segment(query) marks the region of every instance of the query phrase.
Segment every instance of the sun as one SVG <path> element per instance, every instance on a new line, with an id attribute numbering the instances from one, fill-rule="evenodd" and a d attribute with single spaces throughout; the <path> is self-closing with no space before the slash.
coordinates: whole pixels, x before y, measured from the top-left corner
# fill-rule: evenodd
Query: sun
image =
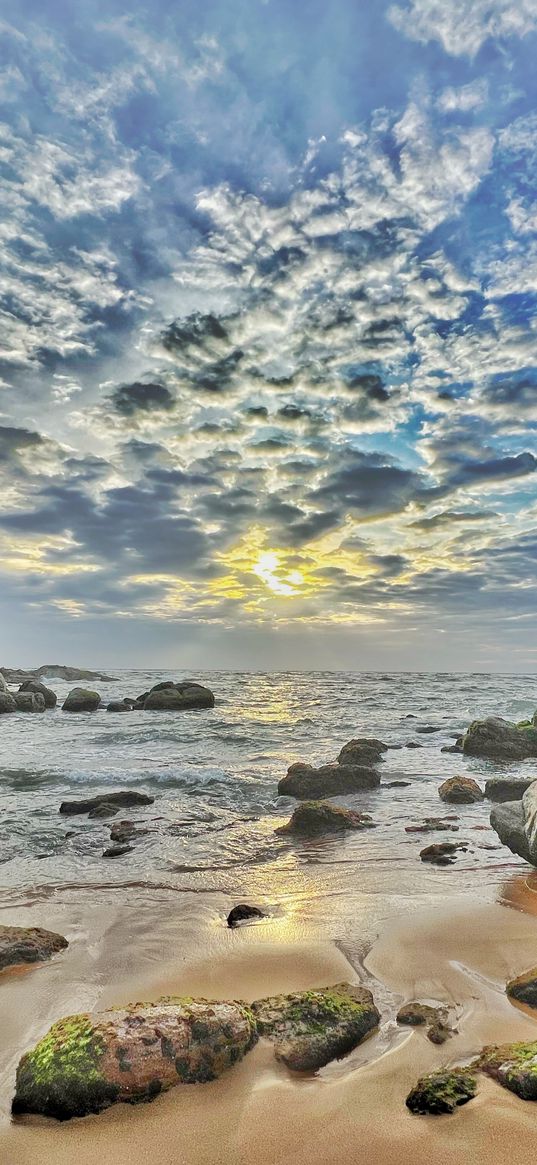
<path id="1" fill-rule="evenodd" d="M 305 581 L 300 571 L 294 570 L 281 576 L 282 565 L 277 551 L 267 550 L 260 555 L 257 561 L 253 566 L 253 571 L 273 593 L 282 596 L 293 596 L 300 593 L 300 588 Z"/>

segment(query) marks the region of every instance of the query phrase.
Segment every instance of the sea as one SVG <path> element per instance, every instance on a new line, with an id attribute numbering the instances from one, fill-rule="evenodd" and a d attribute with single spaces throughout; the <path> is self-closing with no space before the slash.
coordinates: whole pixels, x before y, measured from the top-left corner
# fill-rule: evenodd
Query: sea
<path id="1" fill-rule="evenodd" d="M 203 671 L 195 675 L 138 670 L 117 672 L 117 682 L 93 684 L 105 701 L 139 694 L 161 680 L 194 678 L 213 689 L 216 701 L 214 709 L 179 712 L 63 713 L 60 705 L 72 684 L 49 680 L 58 697 L 58 708 L 39 714 L 0 715 L 0 912 L 59 895 L 136 889 L 145 903 L 158 891 L 180 896 L 200 895 L 219 904 L 217 914 L 238 901 L 251 901 L 272 912 L 298 910 L 302 917 L 321 912 L 340 937 L 365 898 L 378 912 L 393 911 L 394 894 L 403 910 L 414 900 L 498 886 L 524 864 L 501 845 L 488 823 L 490 805 L 444 806 L 438 798 L 438 785 L 447 778 L 462 772 L 482 783 L 497 773 L 526 776 L 537 770 L 535 760 L 504 766 L 441 751 L 456 740 L 472 719 L 497 714 L 516 721 L 532 715 L 537 707 L 537 675 L 491 674 Z M 291 763 L 299 760 L 318 765 L 334 759 L 343 745 L 355 736 L 378 737 L 390 746 L 381 765 L 382 785 L 376 790 L 335 798 L 335 802 L 371 814 L 376 829 L 302 841 L 274 832 L 289 818 L 296 801 L 278 795 L 277 784 Z M 120 811 L 114 819 L 60 815 L 61 801 L 130 788 L 152 795 L 152 805 Z M 146 831 L 132 841 L 132 851 L 119 858 L 104 858 L 113 822 L 127 818 Z M 425 867 L 418 854 L 425 845 L 445 839 L 468 843 L 448 868 Z M 405 832 L 405 827 L 449 812 L 459 832 L 426 834 Z M 388 787 L 393 780 L 409 782 L 403 787 Z"/>

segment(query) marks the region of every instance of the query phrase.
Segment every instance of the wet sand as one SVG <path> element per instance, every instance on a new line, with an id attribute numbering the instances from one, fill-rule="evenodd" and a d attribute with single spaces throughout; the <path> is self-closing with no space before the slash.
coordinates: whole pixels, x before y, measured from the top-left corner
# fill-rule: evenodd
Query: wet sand
<path id="1" fill-rule="evenodd" d="M 10 1123 L 7 1111 L 0 1129 L 1 1165 L 201 1165 L 339 1165 L 365 1156 L 369 1165 L 453 1165 L 516 1161 L 518 1165 L 533 1163 L 535 1108 L 488 1081 L 482 1081 L 477 1099 L 448 1118 L 417 1118 L 405 1109 L 405 1098 L 417 1076 L 436 1067 L 472 1057 L 484 1043 L 537 1037 L 537 1021 L 506 1001 L 505 979 L 537 963 L 537 898 L 520 877 L 505 887 L 504 904 L 480 902 L 472 905 L 467 896 L 386 924 L 357 974 L 337 946 L 283 918 L 233 932 L 210 927 L 181 949 L 162 948 L 149 966 L 137 967 L 136 942 L 122 953 L 122 972 L 112 979 L 113 960 L 97 957 L 90 941 L 65 960 L 26 974 L 6 977 L 2 981 L 3 1040 L 1 1086 L 4 1111 L 8 1108 L 17 1057 L 58 1014 L 171 992 L 251 999 L 269 993 L 324 985 L 346 978 L 363 978 L 372 989 L 383 1013 L 382 1030 L 344 1060 L 309 1078 L 295 1078 L 275 1062 L 271 1047 L 262 1040 L 243 1062 L 218 1081 L 202 1086 L 180 1086 L 143 1107 L 117 1106 L 98 1116 L 62 1124 L 29 1117 Z M 411 998 L 450 1003 L 459 1033 L 442 1048 L 433 1046 L 420 1031 L 397 1028 L 394 1019 L 398 1004 Z M 108 906 L 108 919 L 100 918 L 101 929 L 118 935 L 113 910 Z M 86 963 L 86 989 L 80 992 Z M 139 920 L 140 931 L 151 920 Z"/>

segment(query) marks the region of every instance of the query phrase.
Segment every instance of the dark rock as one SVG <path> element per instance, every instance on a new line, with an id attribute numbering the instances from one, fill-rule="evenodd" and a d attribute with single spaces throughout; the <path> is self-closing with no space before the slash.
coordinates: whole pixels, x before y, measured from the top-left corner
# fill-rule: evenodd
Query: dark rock
<path id="1" fill-rule="evenodd" d="M 438 818 L 426 818 L 424 822 L 420 824 L 405 827 L 405 832 L 410 833 L 422 833 L 434 831 L 458 831 L 460 827 L 446 820 Z"/>
<path id="2" fill-rule="evenodd" d="M 45 713 L 45 700 L 42 694 L 31 691 L 20 691 L 13 694 L 16 711 L 24 713 Z"/>
<path id="3" fill-rule="evenodd" d="M 76 668 L 63 665 L 41 665 L 37 670 L 36 675 L 62 679 L 68 682 L 84 681 L 89 682 L 117 682 L 117 678 L 97 671 Z"/>
<path id="4" fill-rule="evenodd" d="M 416 732 L 420 734 L 433 734 L 441 731 L 441 728 L 437 726 L 423 726 L 416 728 Z"/>
<path id="5" fill-rule="evenodd" d="M 18 690 L 21 692 L 31 692 L 42 695 L 47 709 L 55 708 L 57 701 L 57 696 L 53 691 L 42 683 L 36 680 L 30 679 L 23 682 Z"/>
<path id="6" fill-rule="evenodd" d="M 231 909 L 227 919 L 228 928 L 235 928 L 240 922 L 255 918 L 261 918 L 265 917 L 264 913 L 257 907 L 244 904 L 240 904 Z"/>
<path id="7" fill-rule="evenodd" d="M 310 836 L 332 832 L 372 828 L 374 824 L 369 816 L 347 809 L 338 808 L 329 802 L 321 801 L 304 801 L 295 809 L 289 822 L 275 831 L 280 834 L 292 833 Z"/>
<path id="8" fill-rule="evenodd" d="M 427 1037 L 434 1045 L 443 1045 L 447 1040 L 451 1038 L 454 1033 L 450 1026 L 442 1020 L 439 1019 L 428 1028 Z"/>
<path id="9" fill-rule="evenodd" d="M 193 682 L 188 682 L 164 687 L 158 685 L 150 691 L 144 702 L 144 710 L 179 711 L 183 710 L 213 708 L 215 701 L 214 694 L 207 688 Z"/>
<path id="10" fill-rule="evenodd" d="M 420 749 L 423 747 L 420 743 L 411 741 L 406 744 L 405 747 L 409 749 Z"/>
<path id="11" fill-rule="evenodd" d="M 528 779 L 502 777 L 488 779 L 485 784 L 485 797 L 495 802 L 501 802 L 521 800 L 523 795 L 537 777 L 535 776 Z"/>
<path id="12" fill-rule="evenodd" d="M 87 689 L 78 687 L 71 690 L 62 706 L 62 710 L 68 712 L 92 712 L 98 709 L 101 703 L 101 697 L 97 692 Z"/>
<path id="13" fill-rule="evenodd" d="M 16 704 L 13 695 L 6 689 L 0 689 L 0 714 L 14 713 L 16 710 Z"/>
<path id="14" fill-rule="evenodd" d="M 441 799 L 445 802 L 458 804 L 475 802 L 484 800 L 484 794 L 480 787 L 473 779 L 462 776 L 455 776 L 445 781 L 439 788 L 438 792 Z"/>
<path id="15" fill-rule="evenodd" d="M 428 1005 L 413 1001 L 405 1004 L 399 1010 L 396 1017 L 398 1023 L 407 1026 L 421 1026 L 436 1023 L 440 1013 L 444 1018 L 446 1014 L 445 1010 Z"/>
<path id="16" fill-rule="evenodd" d="M 537 755 L 537 729 L 529 723 L 528 727 L 520 728 L 513 723 L 498 717 L 492 717 L 481 721 L 477 720 L 470 725 L 463 738 L 463 750 L 465 754 L 499 760 L 518 760 Z"/>
<path id="17" fill-rule="evenodd" d="M 510 1044 L 486 1046 L 475 1064 L 485 1073 L 524 1100 L 537 1100 L 537 1041 L 531 1042 L 519 1042 Z"/>
<path id="18" fill-rule="evenodd" d="M 133 847 L 128 844 L 125 843 L 121 844 L 115 844 L 103 851 L 103 858 L 114 858 L 122 856 L 130 852 L 133 852 Z"/>
<path id="19" fill-rule="evenodd" d="M 105 819 L 115 816 L 119 811 L 120 806 L 116 804 L 100 802 L 89 811 L 88 816 L 89 819 Z"/>
<path id="20" fill-rule="evenodd" d="M 340 765 L 362 766 L 366 766 L 376 765 L 382 758 L 382 754 L 387 751 L 389 746 L 377 739 L 373 738 L 355 738 L 344 745 L 339 754 L 337 760 Z"/>
<path id="21" fill-rule="evenodd" d="M 277 996 L 256 1001 L 251 1005 L 259 1033 L 274 1042 L 276 1058 L 295 1071 L 316 1071 L 332 1060 L 341 1058 L 355 1047 L 378 1026 L 380 1016 L 370 991 L 363 987 L 342 983 L 329 988 Z"/>
<path id="22" fill-rule="evenodd" d="M 113 842 L 121 843 L 125 843 L 137 837 L 144 836 L 149 832 L 147 829 L 137 827 L 134 821 L 128 820 L 122 820 L 113 824 L 110 833 L 110 837 Z"/>
<path id="23" fill-rule="evenodd" d="M 533 1008 L 537 1008 L 537 969 L 535 967 L 507 983 L 506 990 L 508 996 Z"/>
<path id="24" fill-rule="evenodd" d="M 499 803 L 494 806 L 491 813 L 490 822 L 503 844 L 507 845 L 512 851 L 522 857 L 533 865 L 537 866 L 537 782 L 533 781 L 526 790 L 521 801 Z"/>
<path id="25" fill-rule="evenodd" d="M 130 701 L 126 700 L 117 700 L 109 702 L 107 706 L 107 712 L 129 712 L 133 710 L 133 702 Z"/>
<path id="26" fill-rule="evenodd" d="M 443 746 L 440 751 L 443 753 L 454 754 L 462 754 L 463 751 L 461 746 L 457 743 L 453 745 Z"/>
<path id="27" fill-rule="evenodd" d="M 45 961 L 60 951 L 68 947 L 68 942 L 62 935 L 40 928 L 30 928 L 0 925 L 0 970 L 16 965 L 29 964 Z"/>
<path id="28" fill-rule="evenodd" d="M 402 780 L 397 780 L 390 782 L 383 782 L 381 788 L 399 788 L 408 787 L 412 784 L 410 781 Z"/>
<path id="29" fill-rule="evenodd" d="M 57 1022 L 34 1049 L 22 1057 L 17 1070 L 15 1096 L 12 1107 L 13 1114 L 36 1113 L 62 1120 L 99 1112 L 116 1102 L 137 1103 L 150 1100 L 177 1084 L 203 1083 L 215 1079 L 244 1056 L 257 1041 L 257 1030 L 251 1009 L 239 1002 L 224 1002 L 168 996 L 151 1003 L 139 1003 L 94 1014 L 75 1015 Z"/>
<path id="30" fill-rule="evenodd" d="M 456 1107 L 465 1104 L 476 1096 L 477 1082 L 475 1077 L 466 1069 L 459 1068 L 451 1070 L 444 1069 L 430 1074 L 419 1079 L 407 1098 L 406 1103 L 411 1112 L 421 1115 L 431 1114 L 436 1115 L 453 1113 Z"/>
<path id="31" fill-rule="evenodd" d="M 435 864 L 444 865 L 450 864 L 455 860 L 456 852 L 459 848 L 465 850 L 465 843 L 460 843 L 445 842 L 433 844 L 420 851 L 420 859 L 424 862 L 431 862 Z"/>
<path id="32" fill-rule="evenodd" d="M 72 815 L 88 813 L 99 805 L 105 804 L 118 807 L 131 807 L 137 805 L 146 805 L 154 803 L 154 797 L 131 790 L 126 790 L 105 794 L 101 794 L 95 797 L 78 801 L 62 802 L 59 813 Z"/>
<path id="33" fill-rule="evenodd" d="M 334 796 L 371 789 L 380 785 L 380 776 L 375 769 L 347 764 L 328 764 L 318 768 L 298 762 L 290 766 L 286 775 L 278 784 L 278 794 L 304 799 Z"/>

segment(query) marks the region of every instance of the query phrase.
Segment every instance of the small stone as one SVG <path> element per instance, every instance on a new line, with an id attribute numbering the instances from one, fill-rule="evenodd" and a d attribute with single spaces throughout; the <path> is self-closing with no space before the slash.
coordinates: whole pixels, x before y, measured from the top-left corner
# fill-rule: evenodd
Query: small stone
<path id="1" fill-rule="evenodd" d="M 116 858 L 133 851 L 133 847 L 127 844 L 115 844 L 103 851 L 103 858 Z"/>
<path id="2" fill-rule="evenodd" d="M 227 918 L 227 923 L 229 928 L 235 928 L 240 922 L 256 918 L 264 918 L 265 914 L 257 907 L 246 904 L 240 904 L 232 908 Z"/>

